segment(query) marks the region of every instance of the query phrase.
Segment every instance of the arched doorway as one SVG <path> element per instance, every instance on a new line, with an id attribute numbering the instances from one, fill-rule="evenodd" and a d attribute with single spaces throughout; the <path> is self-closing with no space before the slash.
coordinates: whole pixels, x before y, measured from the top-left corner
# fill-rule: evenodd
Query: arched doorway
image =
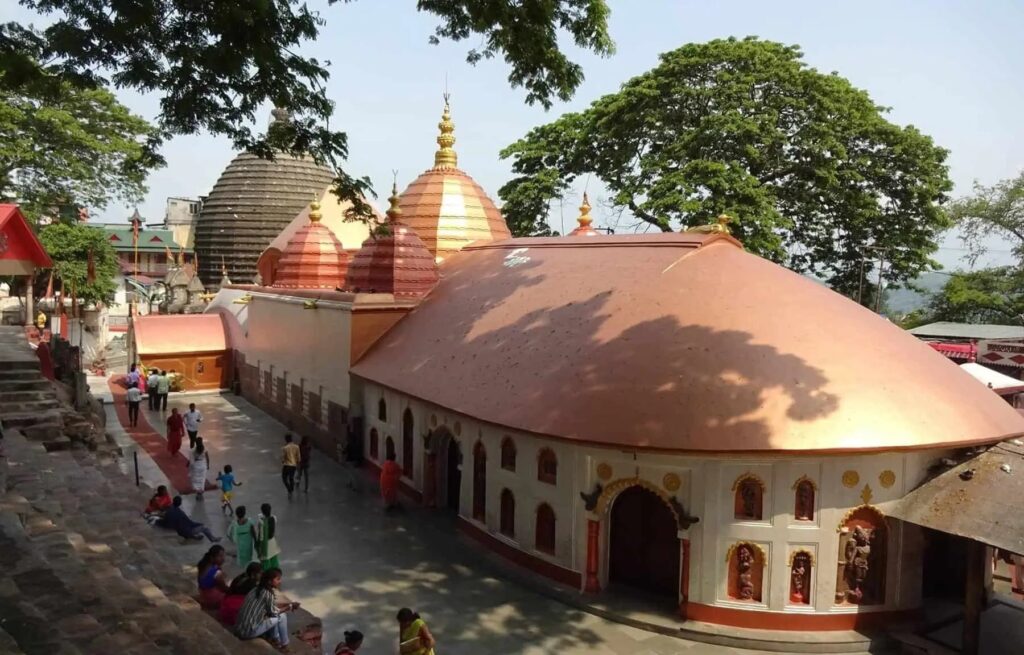
<path id="1" fill-rule="evenodd" d="M 679 593 L 680 553 L 677 522 L 672 511 L 658 495 L 640 486 L 632 486 L 619 494 L 613 502 L 610 520 L 609 583 L 627 586 L 662 596 L 670 596 L 675 603 Z"/>
<path id="2" fill-rule="evenodd" d="M 485 446 L 479 441 L 474 445 L 473 452 L 473 488 L 472 511 L 474 519 L 482 522 L 486 522 L 486 461 L 487 459 Z"/>
<path id="3" fill-rule="evenodd" d="M 448 439 L 446 458 L 446 500 L 445 504 L 447 508 L 457 513 L 459 512 L 461 485 L 461 471 L 460 469 L 462 457 L 459 443 L 454 439 Z"/>

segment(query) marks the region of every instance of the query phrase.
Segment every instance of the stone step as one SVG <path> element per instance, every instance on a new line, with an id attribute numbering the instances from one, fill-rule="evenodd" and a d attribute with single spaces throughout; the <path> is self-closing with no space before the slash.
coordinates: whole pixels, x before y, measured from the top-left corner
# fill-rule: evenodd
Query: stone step
<path id="1" fill-rule="evenodd" d="M 17 414 L 36 413 L 61 407 L 60 402 L 54 397 L 37 400 L 5 402 L 0 401 L 0 416 L 17 413 Z"/>
<path id="2" fill-rule="evenodd" d="M 55 400 L 56 396 L 47 384 L 45 389 L 27 390 L 6 390 L 0 389 L 0 405 L 4 405 L 10 403 L 29 402 L 45 400 Z"/>
<path id="3" fill-rule="evenodd" d="M 32 370 L 38 373 L 40 369 L 39 360 L 34 358 L 20 357 L 18 358 L 11 358 L 0 360 L 0 372 Z"/>
<path id="4" fill-rule="evenodd" d="M 0 413 L 0 419 L 5 427 L 17 427 L 28 426 L 46 423 L 50 423 L 60 426 L 64 425 L 61 413 L 55 409 L 48 408 L 42 411 L 33 411 L 29 410 L 21 411 L 12 411 Z"/>
<path id="5" fill-rule="evenodd" d="M 5 392 L 36 391 L 52 391 L 52 387 L 51 382 L 40 376 L 28 377 L 16 379 L 0 379 L 0 391 Z"/>

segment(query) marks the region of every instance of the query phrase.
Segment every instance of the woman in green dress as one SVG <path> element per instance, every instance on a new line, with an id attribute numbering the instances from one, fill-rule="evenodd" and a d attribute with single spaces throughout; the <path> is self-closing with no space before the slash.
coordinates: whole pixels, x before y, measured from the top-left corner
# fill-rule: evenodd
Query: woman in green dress
<path id="1" fill-rule="evenodd" d="M 250 562 L 255 561 L 256 529 L 255 523 L 246 517 L 246 509 L 243 505 L 235 509 L 236 520 L 229 525 L 227 532 L 228 539 L 236 545 L 237 551 L 236 559 L 240 567 L 246 567 Z"/>
<path id="2" fill-rule="evenodd" d="M 425 623 L 417 613 L 408 608 L 401 608 L 396 617 L 399 624 L 399 651 L 401 655 L 435 655 L 434 649 L 436 642 Z"/>
<path id="3" fill-rule="evenodd" d="M 261 513 L 257 527 L 258 543 L 258 552 L 264 572 L 273 569 L 280 569 L 279 560 L 280 549 L 277 542 L 277 522 L 276 517 L 272 515 L 272 509 L 270 504 L 264 503 L 261 507 Z"/>

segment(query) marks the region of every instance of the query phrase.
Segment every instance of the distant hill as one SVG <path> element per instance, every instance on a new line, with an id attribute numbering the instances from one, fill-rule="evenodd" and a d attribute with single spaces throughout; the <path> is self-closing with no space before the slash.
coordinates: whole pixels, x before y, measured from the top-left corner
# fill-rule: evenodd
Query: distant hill
<path id="1" fill-rule="evenodd" d="M 912 281 L 913 285 L 924 290 L 924 293 L 907 288 L 896 289 L 887 292 L 885 296 L 886 309 L 893 314 L 907 314 L 915 310 L 925 308 L 929 303 L 931 295 L 941 290 L 949 278 L 949 274 L 931 272 L 922 275 Z"/>

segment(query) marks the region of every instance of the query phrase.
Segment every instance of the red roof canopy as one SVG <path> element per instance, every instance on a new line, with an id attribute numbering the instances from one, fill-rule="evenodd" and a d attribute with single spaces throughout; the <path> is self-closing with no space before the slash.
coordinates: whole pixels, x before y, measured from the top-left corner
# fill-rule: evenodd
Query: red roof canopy
<path id="1" fill-rule="evenodd" d="M 0 275 L 30 275 L 35 269 L 52 267 L 52 261 L 17 205 L 9 204 L 0 204 Z"/>

